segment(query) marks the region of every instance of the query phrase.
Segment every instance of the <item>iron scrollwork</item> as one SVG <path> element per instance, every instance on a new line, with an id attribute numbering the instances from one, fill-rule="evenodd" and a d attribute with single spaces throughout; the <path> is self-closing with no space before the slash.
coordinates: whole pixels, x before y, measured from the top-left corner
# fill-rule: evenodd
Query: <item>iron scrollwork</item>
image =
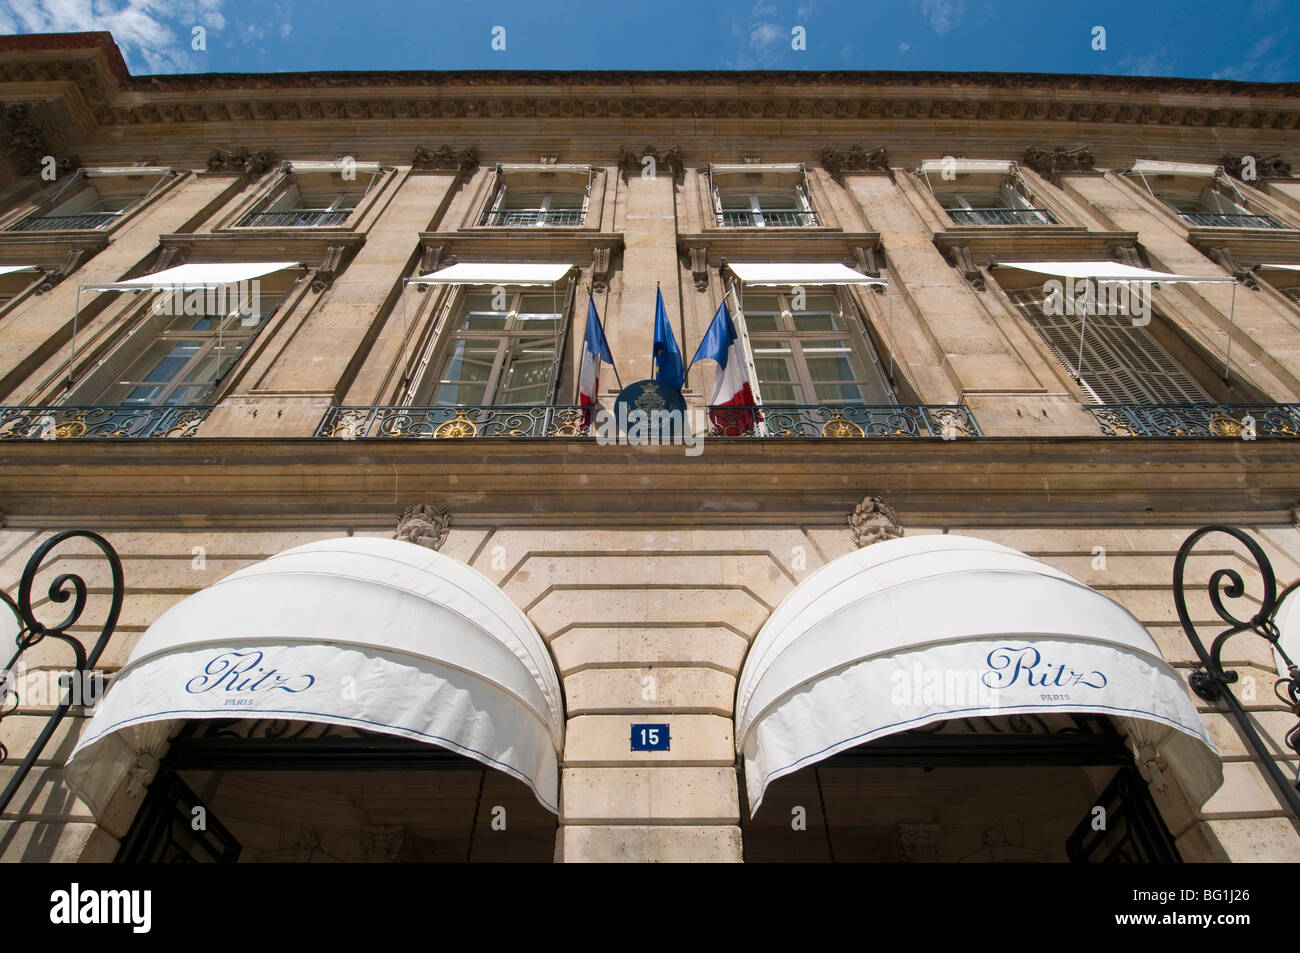
<path id="1" fill-rule="evenodd" d="M 64 642 L 71 648 L 75 667 L 63 698 L 0 796 L 0 813 L 5 810 L 64 717 L 77 701 L 84 701 L 96 665 L 116 627 L 124 596 L 124 577 L 120 558 L 110 543 L 98 534 L 83 530 L 70 530 L 55 534 L 39 546 L 29 559 L 21 577 L 16 600 L 1 588 L 0 597 L 17 620 L 16 650 L 0 675 L 3 680 L 3 702 L 0 706 L 0 720 L 17 709 L 20 703 L 14 681 L 14 672 L 24 652 L 49 637 Z M 32 592 L 38 572 L 54 548 L 71 539 L 86 539 L 100 550 L 109 563 L 112 584 L 109 610 L 98 636 L 89 649 L 69 631 L 80 619 L 87 605 L 88 587 L 83 577 L 69 572 L 55 575 L 46 592 L 52 603 L 73 602 L 67 614 L 56 623 L 42 623 L 33 611 Z M 0 763 L 7 762 L 9 751 L 0 741 Z"/>
<path id="2" fill-rule="evenodd" d="M 1222 660 L 1223 648 L 1232 637 L 1249 632 L 1265 640 L 1285 663 L 1289 674 L 1275 683 L 1276 696 L 1295 714 L 1300 716 L 1300 670 L 1279 643 L 1280 632 L 1275 620 L 1284 599 L 1300 586 L 1300 581 L 1294 582 L 1279 593 L 1274 570 L 1262 547 L 1242 529 L 1225 525 L 1209 525 L 1195 531 L 1182 544 L 1174 564 L 1173 583 L 1175 605 L 1179 620 L 1201 663 L 1188 678 L 1195 695 L 1208 702 L 1223 702 L 1296 816 L 1300 818 L 1300 784 L 1289 783 L 1240 702 L 1229 688 L 1238 678 L 1236 671 L 1225 669 Z M 1254 560 L 1263 582 L 1263 591 L 1258 610 L 1248 618 L 1240 618 L 1225 606 L 1224 599 L 1239 599 L 1245 595 L 1245 583 L 1240 573 L 1232 568 L 1220 568 L 1211 574 L 1207 588 L 1211 604 L 1218 616 L 1230 626 L 1215 637 L 1208 650 L 1193 624 L 1187 607 L 1185 574 L 1187 560 L 1198 541 L 1211 533 L 1224 533 L 1244 545 Z M 1300 722 L 1286 735 L 1286 744 L 1300 754 Z"/>

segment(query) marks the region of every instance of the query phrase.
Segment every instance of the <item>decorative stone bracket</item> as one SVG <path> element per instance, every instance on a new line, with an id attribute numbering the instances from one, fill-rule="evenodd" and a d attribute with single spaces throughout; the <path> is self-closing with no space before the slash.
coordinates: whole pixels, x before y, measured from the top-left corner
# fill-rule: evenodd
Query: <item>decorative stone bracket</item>
<path id="1" fill-rule="evenodd" d="M 447 511 L 441 507 L 431 504 L 413 504 L 404 510 L 398 522 L 396 540 L 415 544 L 437 551 L 445 542 L 449 532 L 450 517 Z"/>
<path id="2" fill-rule="evenodd" d="M 895 511 L 880 497 L 868 496 L 855 508 L 848 521 L 856 546 L 861 549 L 876 542 L 903 537 L 903 533 Z"/>
<path id="3" fill-rule="evenodd" d="M 611 272 L 612 248 L 608 246 L 601 246 L 593 248 L 592 273 L 592 292 L 602 294 L 607 291 Z"/>
<path id="4" fill-rule="evenodd" d="M 1045 178 L 1052 179 L 1061 172 L 1091 171 L 1095 164 L 1095 156 L 1091 149 L 1083 146 L 1072 149 L 1057 146 L 1051 149 L 1028 147 L 1022 160 L 1022 164 L 1032 169 Z"/>
<path id="5" fill-rule="evenodd" d="M 877 255 L 878 249 L 870 246 L 855 246 L 853 250 L 860 272 L 875 277 L 880 277 L 880 272 L 883 260 L 878 261 Z M 869 286 L 874 293 L 885 294 L 885 286 L 880 285 Z"/>
<path id="6" fill-rule="evenodd" d="M 707 256 L 708 250 L 706 246 L 693 246 L 688 249 L 689 263 L 696 292 L 704 292 L 708 291 L 709 281 L 707 263 Z"/>
<path id="7" fill-rule="evenodd" d="M 949 248 L 949 261 L 973 287 L 977 291 L 985 291 L 984 277 L 975 263 L 969 246 L 958 245 Z"/>
<path id="8" fill-rule="evenodd" d="M 24 176 L 41 171 L 44 160 L 52 151 L 48 143 L 46 130 L 33 113 L 33 108 L 27 104 L 16 104 L 8 107 L 0 103 L 0 152 L 10 163 L 17 175 Z M 77 156 L 56 157 L 55 170 L 59 175 L 75 171 L 82 164 Z"/>
<path id="9" fill-rule="evenodd" d="M 1292 165 L 1279 154 L 1263 157 L 1255 156 L 1255 175 L 1256 179 L 1268 177 L 1290 177 L 1292 170 Z M 1221 159 L 1221 164 L 1226 172 L 1242 181 L 1255 181 L 1242 179 L 1246 157 L 1229 154 L 1224 154 Z"/>
<path id="10" fill-rule="evenodd" d="M 1236 262 L 1231 252 L 1225 245 L 1205 246 L 1204 253 L 1226 271 L 1233 275 L 1240 283 L 1253 290 L 1259 290 L 1259 283 L 1254 273 L 1248 268 Z"/>
<path id="11" fill-rule="evenodd" d="M 317 270 L 311 284 L 311 290 L 316 293 L 322 293 L 332 286 L 333 281 L 344 267 L 353 247 L 345 245 L 335 245 L 329 247 L 325 254 L 321 265 Z"/>
<path id="12" fill-rule="evenodd" d="M 229 150 L 215 148 L 211 151 L 208 161 L 208 171 L 214 173 L 235 173 L 245 175 L 250 182 L 255 180 L 275 164 L 274 153 L 265 150 L 253 151 L 243 147 Z"/>
<path id="13" fill-rule="evenodd" d="M 47 272 L 36 289 L 35 294 L 42 295 L 53 289 L 57 285 L 77 270 L 88 257 L 88 250 L 83 248 L 69 250 L 63 261 L 57 268 Z"/>
<path id="14" fill-rule="evenodd" d="M 467 173 L 474 171 L 479 166 L 479 157 L 476 145 L 471 145 L 463 149 L 457 150 L 445 144 L 435 150 L 431 151 L 420 145 L 415 146 L 412 162 L 412 169 L 416 171 L 449 171 Z"/>
<path id="15" fill-rule="evenodd" d="M 646 156 L 653 156 L 656 175 L 661 169 L 667 169 L 675 178 L 681 175 L 684 167 L 681 146 L 676 146 L 660 151 L 650 144 L 641 149 L 623 147 L 620 152 L 619 161 L 620 174 L 625 178 L 643 174 L 643 161 Z"/>
<path id="16" fill-rule="evenodd" d="M 890 172 L 886 147 L 882 146 L 868 152 L 856 144 L 849 147 L 844 153 L 829 146 L 824 147 L 821 154 L 821 164 L 837 181 L 841 181 L 844 173 L 876 171 Z"/>

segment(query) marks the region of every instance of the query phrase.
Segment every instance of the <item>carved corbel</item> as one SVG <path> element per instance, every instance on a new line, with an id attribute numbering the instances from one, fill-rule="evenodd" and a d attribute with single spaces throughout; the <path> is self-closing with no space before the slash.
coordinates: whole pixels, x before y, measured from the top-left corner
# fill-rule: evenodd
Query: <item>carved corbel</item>
<path id="1" fill-rule="evenodd" d="M 877 261 L 877 248 L 866 246 L 855 246 L 853 250 L 860 272 L 875 277 L 880 277 L 880 270 L 882 262 Z M 871 285 L 871 290 L 878 294 L 882 294 L 886 291 L 884 285 Z"/>
<path id="2" fill-rule="evenodd" d="M 856 144 L 849 147 L 845 152 L 841 152 L 830 146 L 824 147 L 821 154 L 821 164 L 838 181 L 842 181 L 844 173 L 875 171 L 890 171 L 886 147 L 882 146 L 868 152 Z"/>
<path id="3" fill-rule="evenodd" d="M 415 147 L 412 162 L 412 169 L 416 171 L 450 171 L 468 174 L 478 167 L 479 159 L 476 145 L 471 145 L 458 151 L 445 144 L 432 152 L 419 144 Z"/>
<path id="4" fill-rule="evenodd" d="M 677 146 L 661 151 L 650 145 L 640 149 L 625 147 L 620 151 L 619 164 L 620 174 L 625 178 L 636 175 L 644 175 L 648 168 L 644 161 L 647 156 L 653 158 L 653 173 L 657 176 L 661 170 L 668 170 L 675 180 L 683 172 L 683 160 L 681 147 Z"/>
<path id="5" fill-rule="evenodd" d="M 9 161 L 16 175 L 23 176 L 44 171 L 47 167 L 47 159 L 51 157 L 46 130 L 34 114 L 33 108 L 26 104 L 17 104 L 7 107 L 0 104 L 0 152 Z M 58 176 L 73 171 L 80 167 L 80 160 L 73 155 L 60 158 L 55 157 L 54 170 Z"/>
<path id="6" fill-rule="evenodd" d="M 707 262 L 707 246 L 696 246 L 688 249 L 688 253 L 691 271 L 696 292 L 707 292 L 709 285 Z"/>
<path id="7" fill-rule="evenodd" d="M 395 538 L 399 541 L 408 542 L 438 551 L 445 542 L 449 532 L 450 516 L 444 508 L 431 504 L 415 504 L 406 508 L 399 519 Z"/>
<path id="8" fill-rule="evenodd" d="M 1142 260 L 1138 248 L 1134 245 L 1121 245 L 1117 244 L 1110 247 L 1111 256 L 1120 263 L 1132 267 L 1145 268 L 1146 266 Z"/>
<path id="9" fill-rule="evenodd" d="M 159 272 L 179 265 L 184 262 L 185 256 L 183 249 L 176 246 L 164 246 L 160 250 L 153 266 L 153 272 Z"/>
<path id="10" fill-rule="evenodd" d="M 968 246 L 953 246 L 949 251 L 949 261 L 973 287 L 977 291 L 985 291 L 985 285 L 983 277 L 975 262 Z"/>
<path id="11" fill-rule="evenodd" d="M 884 540 L 900 538 L 903 534 L 896 512 L 881 497 L 867 496 L 859 503 L 849 517 L 848 521 L 855 544 L 859 549 Z"/>
<path id="12" fill-rule="evenodd" d="M 348 246 L 336 245 L 328 249 L 311 283 L 311 290 L 316 293 L 322 293 L 332 286 L 333 281 L 344 267 L 349 250 Z"/>
<path id="13" fill-rule="evenodd" d="M 73 249 L 68 251 L 62 263 L 55 269 L 46 273 L 40 284 L 37 288 L 35 294 L 42 295 L 48 292 L 78 269 L 88 255 L 86 249 Z"/>
<path id="14" fill-rule="evenodd" d="M 1264 177 L 1290 177 L 1292 169 L 1291 164 L 1278 153 L 1265 157 L 1224 154 L 1221 159 L 1221 164 L 1227 173 L 1245 182 L 1252 182 Z M 1247 172 L 1254 172 L 1250 178 L 1246 177 Z"/>
<path id="15" fill-rule="evenodd" d="M 1205 254 L 1226 271 L 1231 274 L 1241 283 L 1254 290 L 1259 290 L 1258 280 L 1252 271 L 1236 262 L 1230 250 L 1225 246 L 1209 246 L 1204 249 Z"/>
<path id="16" fill-rule="evenodd" d="M 1060 172 L 1075 171 L 1088 171 L 1094 169 L 1095 157 L 1091 149 L 1082 146 L 1074 149 L 1066 149 L 1060 146 L 1049 149 L 1031 147 L 1027 149 L 1021 162 L 1045 178 L 1052 179 Z"/>
<path id="17" fill-rule="evenodd" d="M 606 245 L 593 248 L 592 275 L 592 290 L 596 293 L 604 293 L 608 290 L 612 253 L 612 249 Z"/>
<path id="18" fill-rule="evenodd" d="M 228 173 L 245 175 L 250 182 L 256 179 L 275 164 L 274 153 L 265 150 L 253 151 L 243 147 L 229 150 L 215 148 L 211 151 L 208 161 L 208 171 L 215 173 Z"/>

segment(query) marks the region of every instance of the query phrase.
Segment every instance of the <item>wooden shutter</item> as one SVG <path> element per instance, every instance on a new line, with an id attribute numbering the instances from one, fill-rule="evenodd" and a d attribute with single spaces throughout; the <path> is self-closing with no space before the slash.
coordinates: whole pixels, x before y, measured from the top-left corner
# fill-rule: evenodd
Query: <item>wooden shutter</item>
<path id="1" fill-rule="evenodd" d="M 1088 315 L 1081 370 L 1082 384 L 1089 397 L 1102 404 L 1203 403 L 1212 399 L 1156 341 L 1144 327 L 1134 327 L 1129 316 Z M 1043 312 L 1043 290 L 1030 288 L 1006 292 L 1057 359 L 1072 373 L 1078 363 L 1082 317 L 1075 315 L 1050 315 Z"/>

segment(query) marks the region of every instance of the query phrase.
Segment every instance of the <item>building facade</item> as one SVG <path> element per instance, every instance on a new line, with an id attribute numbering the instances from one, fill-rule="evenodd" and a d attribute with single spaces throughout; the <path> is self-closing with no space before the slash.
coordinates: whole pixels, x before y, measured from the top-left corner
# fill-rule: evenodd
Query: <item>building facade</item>
<path id="1" fill-rule="evenodd" d="M 0 578 L 17 602 L 27 562 L 55 532 L 100 533 L 121 557 L 126 595 L 98 668 L 112 689 L 93 711 L 74 707 L 4 810 L 3 859 L 476 860 L 1296 860 L 1298 819 L 1225 707 L 1186 688 L 1199 660 L 1177 617 L 1171 575 L 1180 545 L 1204 524 L 1241 526 L 1269 558 L 1282 587 L 1300 574 L 1300 184 L 1286 160 L 1297 152 L 1300 92 L 1295 85 L 1136 78 L 894 73 L 419 73 L 131 77 L 107 33 L 0 38 L 5 167 L 0 204 Z M 600 368 L 598 406 L 612 411 L 625 385 L 652 377 L 656 290 L 688 362 L 726 301 L 754 403 L 713 409 L 717 362 L 694 364 L 681 391 L 688 412 L 670 438 L 607 431 L 579 393 L 589 303 L 595 304 L 618 372 Z M 1262 639 L 1238 639 L 1225 654 L 1236 696 L 1289 778 L 1298 768 L 1272 650 Z M 69 667 L 68 645 L 49 638 L 25 650 L 1 731 L 10 777 L 58 704 L 49 674 Z M 85 537 L 53 549 L 29 586 L 37 616 L 59 615 L 48 590 L 62 573 L 85 579 L 86 606 L 68 633 L 92 642 L 112 600 L 111 562 Z M 1205 585 L 1217 568 L 1241 573 L 1250 614 L 1269 598 L 1249 551 L 1223 535 L 1207 538 L 1187 561 L 1189 617 L 1206 634 L 1225 628 Z"/>

